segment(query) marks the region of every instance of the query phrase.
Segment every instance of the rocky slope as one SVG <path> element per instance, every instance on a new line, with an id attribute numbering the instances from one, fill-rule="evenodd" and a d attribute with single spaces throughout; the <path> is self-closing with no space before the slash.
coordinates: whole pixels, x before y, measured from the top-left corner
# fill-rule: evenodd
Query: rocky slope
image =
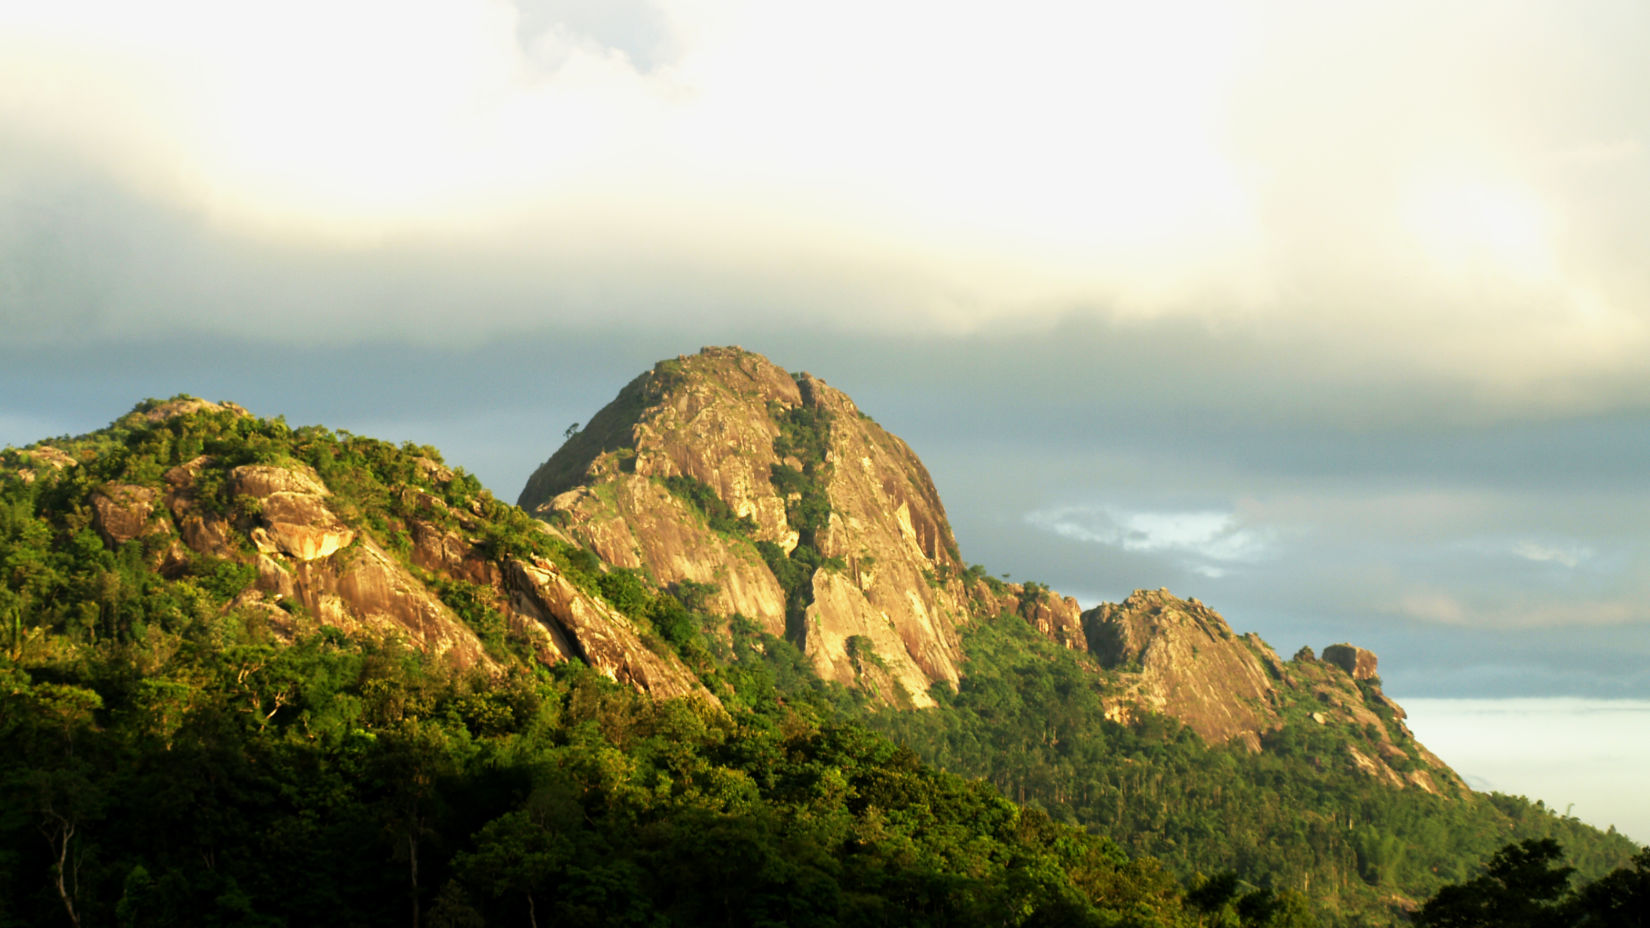
<path id="1" fill-rule="evenodd" d="M 1120 671 L 1128 694 L 1118 702 L 1120 716 L 1144 710 L 1174 716 L 1214 744 L 1236 739 L 1258 750 L 1260 734 L 1279 725 L 1279 685 L 1285 685 L 1285 669 L 1270 648 L 1253 636 L 1237 637 L 1221 617 L 1195 600 L 1180 600 L 1165 590 L 1136 592 L 1120 604 L 1104 604 L 1082 614 L 1083 625 L 1092 651 L 1105 667 Z"/>
<path id="2" fill-rule="evenodd" d="M 1286 663 L 1256 634 L 1236 635 L 1222 617 L 1195 599 L 1181 600 L 1164 590 L 1136 592 L 1120 604 L 1104 604 L 1081 615 L 1090 648 L 1103 665 L 1115 671 L 1117 688 L 1111 710 L 1122 720 L 1146 711 L 1175 717 L 1212 744 L 1234 742 L 1259 752 L 1267 736 L 1291 724 L 1325 727 L 1341 731 L 1346 764 L 1395 788 L 1417 788 L 1430 793 L 1464 794 L 1466 786 L 1449 767 L 1419 744 L 1403 722 L 1405 712 L 1380 691 L 1375 654 L 1344 643 L 1327 647 L 1320 662 L 1307 647 Z"/>
<path id="3" fill-rule="evenodd" d="M 754 731 L 783 734 L 815 717 L 876 723 L 918 752 L 1194 874 L 1239 867 L 1255 885 L 1299 886 L 1382 925 L 1460 862 L 1510 837 L 1581 825 L 1504 797 L 1477 798 L 1403 726 L 1403 711 L 1381 693 L 1374 654 L 1344 643 L 1282 661 L 1255 635 L 1237 636 L 1213 610 L 1159 589 L 1089 610 L 1039 584 L 1005 584 L 962 564 L 934 487 L 914 454 L 831 387 L 732 348 L 663 363 L 636 381 L 535 475 L 523 497 L 546 521 L 500 503 L 431 449 L 301 428 L 192 398 L 146 403 L 105 431 L 0 454 L 0 696 L 37 709 L 53 739 L 76 714 L 86 734 L 120 730 L 120 745 L 149 743 L 186 773 L 200 767 L 171 740 L 220 730 L 183 721 L 222 704 L 252 734 L 358 757 L 361 707 L 370 703 L 386 747 L 425 730 L 401 725 L 409 714 L 456 732 L 455 750 L 491 737 L 542 736 L 556 758 L 520 781 L 557 769 L 599 729 L 619 740 L 588 768 L 602 785 L 565 795 L 680 798 L 701 813 L 710 794 L 747 807 L 749 777 L 707 777 L 672 749 L 698 732 L 723 750 Z M 933 713 L 859 705 L 807 673 L 804 663 L 895 708 L 928 705 L 932 686 L 959 686 Z M 702 700 L 648 707 L 595 681 L 578 664 L 647 695 Z M 827 765 L 807 764 L 805 789 L 840 793 Z M 652 713 L 661 750 L 635 750 L 639 717 Z M 36 823 L 12 816 L 17 847 L 37 846 Z M 114 855 L 109 886 L 125 886 L 128 859 Z M 335 689 L 359 656 L 356 690 Z M 623 779 L 654 761 L 670 774 Z M 908 754 L 867 745 L 903 767 Z M 433 682 L 451 692 L 422 707 Z M 486 792 L 497 795 L 496 769 L 488 762 Z M 439 657 L 421 661 L 388 639 Z M 455 831 L 446 848 L 473 846 Z"/>
<path id="4" fill-rule="evenodd" d="M 294 436 L 283 423 L 256 419 L 237 406 L 187 398 L 142 406 L 111 429 L 125 448 L 116 451 L 108 434 L 93 436 L 68 450 L 47 444 L 9 453 L 3 469 L 34 490 L 59 491 L 82 500 L 98 538 L 111 552 L 140 551 L 150 569 L 165 577 L 196 582 L 205 575 L 237 577 L 227 608 L 264 624 L 273 638 L 286 641 L 325 625 L 349 634 L 397 638 L 460 668 L 499 672 L 500 661 L 442 594 L 456 583 L 468 584 L 465 600 L 497 616 L 547 665 L 577 657 L 610 678 L 662 698 L 692 694 L 715 700 L 674 655 L 647 647 L 633 621 L 573 582 L 555 562 L 529 545 L 503 552 L 486 541 L 504 532 L 497 521 L 513 512 L 430 458 L 368 440 L 361 443 L 399 478 L 335 492 L 303 455 L 323 461 L 359 453 L 322 430 Z M 339 472 L 356 484 L 370 465 L 354 462 Z M 206 449 L 176 464 L 185 449 Z"/>
<path id="5" fill-rule="evenodd" d="M 807 373 L 791 375 L 759 355 L 735 348 L 713 348 L 660 363 L 629 385 L 534 473 L 519 503 L 614 564 L 643 570 L 661 585 L 714 584 L 709 605 L 725 614 L 741 614 L 800 646 L 821 677 L 861 688 L 898 707 L 930 705 L 929 686 L 956 686 L 963 663 L 956 630 L 981 615 L 1014 614 L 1061 646 L 1091 653 L 1109 670 L 1110 710 L 1118 720 L 1153 712 L 1177 718 L 1213 745 L 1231 742 L 1256 750 L 1287 724 L 1335 727 L 1351 733 L 1343 762 L 1395 786 L 1447 792 L 1461 788 L 1458 778 L 1409 736 L 1401 710 L 1380 693 L 1372 654 L 1347 646 L 1330 646 L 1322 663 L 1305 657 L 1285 662 L 1255 635 L 1237 636 L 1216 612 L 1163 591 L 1140 591 L 1124 601 L 1082 612 L 1076 601 L 1033 584 L 1003 584 L 963 565 L 935 488 L 913 451 L 861 413 L 849 398 Z"/>
<path id="6" fill-rule="evenodd" d="M 1211 744 L 1235 743 L 1256 751 L 1291 724 L 1345 732 L 1343 763 L 1396 787 L 1456 793 L 1461 781 L 1409 735 L 1402 710 L 1380 693 L 1374 654 L 1345 644 L 1327 647 L 1321 662 L 1305 651 L 1286 663 L 1254 635 L 1239 636 L 1211 609 L 1161 589 L 1082 612 L 1076 601 L 1035 584 L 1003 584 L 962 563 L 937 490 L 912 450 L 859 411 L 849 398 L 808 374 L 791 375 L 757 355 L 732 347 L 661 362 L 632 383 L 532 476 L 521 498 L 543 521 L 532 521 L 441 464 L 430 449 L 403 448 L 257 419 L 239 407 L 187 398 L 143 405 L 100 438 L 6 452 L 6 469 L 24 486 L 70 494 L 101 544 L 114 553 L 138 550 L 158 575 L 188 579 L 228 563 L 246 571 L 229 604 L 287 641 L 325 624 L 353 634 L 400 638 L 457 666 L 497 673 L 505 656 L 482 633 L 491 621 L 547 665 L 578 658 L 608 677 L 660 697 L 716 698 L 638 612 L 618 609 L 592 578 L 624 568 L 724 616 L 740 615 L 799 648 L 817 674 L 903 708 L 931 706 L 930 686 L 956 687 L 965 666 L 958 631 L 982 616 L 1013 614 L 1062 647 L 1092 654 L 1103 668 L 1109 716 L 1125 721 L 1149 712 L 1177 718 Z M 570 574 L 571 554 L 587 559 Z"/>

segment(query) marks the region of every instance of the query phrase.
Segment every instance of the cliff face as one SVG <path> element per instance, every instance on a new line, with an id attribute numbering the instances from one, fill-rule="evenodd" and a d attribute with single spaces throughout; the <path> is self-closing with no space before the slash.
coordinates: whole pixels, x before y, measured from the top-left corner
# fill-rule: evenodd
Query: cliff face
<path id="1" fill-rule="evenodd" d="M 928 686 L 958 681 L 957 626 L 974 608 L 943 507 L 925 469 L 907 446 L 861 413 L 848 397 L 808 374 L 793 377 L 766 359 L 736 348 L 712 348 L 666 362 L 634 381 L 531 477 L 519 502 L 617 565 L 645 568 L 660 584 L 713 583 L 712 608 L 743 615 L 800 645 L 822 677 L 850 684 L 865 682 L 897 704 L 928 705 Z M 883 682 L 862 681 L 870 667 Z"/>
<path id="2" fill-rule="evenodd" d="M 1378 660 L 1372 652 L 1346 643 L 1327 646 L 1323 651 L 1322 661 L 1337 666 L 1357 680 L 1378 679 L 1377 672 Z"/>
<path id="3" fill-rule="evenodd" d="M 799 540 L 787 521 L 785 502 L 772 491 L 769 474 L 778 461 L 773 448 L 780 431 L 769 410 L 800 407 L 800 390 L 788 374 L 757 356 L 725 354 L 663 363 L 632 382 L 529 479 L 518 504 L 562 527 L 612 565 L 645 569 L 664 585 L 689 581 L 716 585 L 708 605 L 727 614 L 740 613 L 775 635 L 785 634 L 787 596 L 755 547 L 757 541 L 773 542 L 789 553 Z M 678 486 L 704 487 L 713 499 L 724 502 L 735 519 L 749 520 L 745 537 L 714 529 L 703 510 L 667 489 L 663 479 L 676 477 Z"/>

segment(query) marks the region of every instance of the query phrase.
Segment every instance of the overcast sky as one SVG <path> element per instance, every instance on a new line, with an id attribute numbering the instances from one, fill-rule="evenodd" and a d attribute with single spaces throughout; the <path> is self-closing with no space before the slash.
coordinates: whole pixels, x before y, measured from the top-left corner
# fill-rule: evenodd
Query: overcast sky
<path id="1" fill-rule="evenodd" d="M 968 560 L 1096 602 L 1157 585 L 1200 598 L 1284 653 L 1347 639 L 1375 650 L 1394 696 L 1650 698 L 1650 234 L 1650 7 L 1634 2 L 835 3 L 608 0 L 227 3 L 0 0 L 0 444 L 102 427 L 144 396 L 192 392 L 308 423 L 436 445 L 509 500 L 573 421 L 583 421 L 655 359 L 734 342 L 838 386 L 914 447 L 934 473 Z"/>

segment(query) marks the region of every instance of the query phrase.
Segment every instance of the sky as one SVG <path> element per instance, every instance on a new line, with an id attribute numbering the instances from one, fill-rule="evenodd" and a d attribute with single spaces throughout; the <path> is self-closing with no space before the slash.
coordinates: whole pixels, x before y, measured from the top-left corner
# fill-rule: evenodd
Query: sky
<path id="1" fill-rule="evenodd" d="M 437 446 L 507 500 L 562 438 L 656 359 L 736 343 L 838 386 L 917 451 L 935 477 L 967 560 L 1098 603 L 1156 586 L 1201 599 L 1284 654 L 1346 640 L 1376 650 L 1387 690 L 1400 701 L 1545 699 L 1560 707 L 1650 698 L 1650 259 L 1650 9 L 1637 2 L 1225 2 L 972 4 L 699 0 L 453 0 L 243 4 L 0 1 L 0 445 L 101 428 L 143 398 L 184 392 L 239 402 L 260 414 Z M 1619 741 L 1650 745 L 1644 714 L 1625 713 Z"/>

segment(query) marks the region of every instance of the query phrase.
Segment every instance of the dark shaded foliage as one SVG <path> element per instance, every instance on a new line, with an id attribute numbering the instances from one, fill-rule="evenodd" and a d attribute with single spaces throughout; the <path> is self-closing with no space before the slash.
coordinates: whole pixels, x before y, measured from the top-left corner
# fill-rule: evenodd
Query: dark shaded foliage
<path id="1" fill-rule="evenodd" d="M 1576 888 L 1570 885 L 1575 868 L 1565 865 L 1563 847 L 1553 839 L 1528 839 L 1506 845 L 1488 860 L 1479 876 L 1443 887 L 1416 912 L 1414 923 L 1425 928 L 1641 928 L 1650 924 L 1650 849 L 1641 849 L 1630 864 Z"/>

